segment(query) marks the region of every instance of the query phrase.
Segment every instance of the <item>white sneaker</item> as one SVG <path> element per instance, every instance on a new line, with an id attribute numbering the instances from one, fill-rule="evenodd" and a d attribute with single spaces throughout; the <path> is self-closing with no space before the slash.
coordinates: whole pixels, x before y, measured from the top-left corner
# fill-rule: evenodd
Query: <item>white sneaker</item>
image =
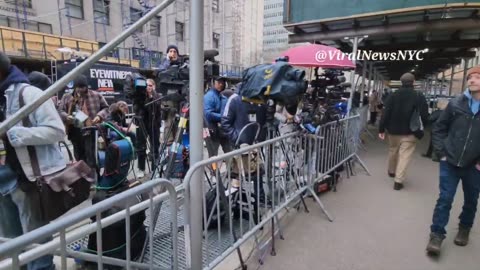
<path id="1" fill-rule="evenodd" d="M 137 174 L 137 178 L 144 178 L 145 176 L 145 171 L 139 170 Z"/>

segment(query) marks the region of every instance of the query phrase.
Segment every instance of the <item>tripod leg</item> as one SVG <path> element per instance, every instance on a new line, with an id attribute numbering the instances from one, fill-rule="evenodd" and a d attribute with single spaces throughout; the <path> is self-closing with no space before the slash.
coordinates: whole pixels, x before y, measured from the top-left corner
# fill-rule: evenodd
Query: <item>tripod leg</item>
<path id="1" fill-rule="evenodd" d="M 221 179 L 220 175 L 217 170 L 217 177 L 218 177 L 217 181 L 217 185 L 219 185 L 220 190 L 219 194 L 220 196 L 219 201 L 220 199 L 225 206 L 229 205 L 225 193 L 225 188 L 223 184 L 223 180 Z M 243 259 L 243 257 L 239 246 L 237 249 L 237 254 L 241 265 L 241 269 L 245 270 L 248 268 L 247 267 Z M 232 236 L 234 240 L 234 242 L 237 242 L 238 238 L 234 229 L 232 229 Z M 229 213 L 229 217 L 227 218 L 228 222 L 227 227 L 228 227 L 232 226 L 230 225 L 232 213 Z M 240 198 L 241 201 L 241 196 L 242 190 L 239 190 Z M 227 210 L 230 211 L 231 209 Z"/>
<path id="2" fill-rule="evenodd" d="M 280 141 L 280 146 L 283 153 L 286 158 L 286 161 L 288 170 L 292 169 L 291 168 L 291 162 L 289 157 L 287 154 L 286 147 L 283 141 Z M 309 213 L 308 208 L 302 195 L 300 198 L 306 212 Z M 294 175 L 296 189 L 300 189 L 300 186 L 296 180 L 297 178 L 298 180 L 298 176 L 299 175 Z M 277 131 L 277 136 L 280 136 L 280 133 L 277 126 L 277 128 L 276 133 Z M 295 174 L 295 170 L 294 169 L 294 174 Z"/>
<path id="3" fill-rule="evenodd" d="M 164 138 L 164 142 L 163 142 L 159 151 L 159 157 L 155 166 L 153 170 L 152 176 L 152 180 L 156 174 L 157 170 L 159 174 L 159 177 L 162 177 L 164 172 L 163 168 L 160 165 L 161 161 L 166 157 L 167 143 L 168 143 L 166 139 L 165 138 L 169 138 L 170 136 L 174 131 L 175 126 L 178 125 L 178 120 L 175 119 L 169 127 L 167 131 L 167 136 L 165 137 Z"/>
<path id="4" fill-rule="evenodd" d="M 310 186 L 308 189 L 311 194 L 315 200 L 316 200 L 319 205 L 321 209 L 327 217 L 330 222 L 333 222 L 333 219 L 328 212 L 321 201 L 312 189 Z"/>

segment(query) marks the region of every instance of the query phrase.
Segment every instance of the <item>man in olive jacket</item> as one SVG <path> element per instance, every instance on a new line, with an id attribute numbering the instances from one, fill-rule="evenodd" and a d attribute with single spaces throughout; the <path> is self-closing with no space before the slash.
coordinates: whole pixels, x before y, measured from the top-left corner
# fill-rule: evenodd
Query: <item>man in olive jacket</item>
<path id="1" fill-rule="evenodd" d="M 432 139 L 434 150 L 440 159 L 440 194 L 434 210 L 430 238 L 426 251 L 431 255 L 439 255 L 442 242 L 446 233 L 445 228 L 448 222 L 451 208 L 458 185 L 461 179 L 464 196 L 464 204 L 459 219 L 459 230 L 454 241 L 455 245 L 463 246 L 467 245 L 470 231 L 475 217 L 480 188 L 480 116 L 479 112 L 480 102 L 480 65 L 468 71 L 467 81 L 468 87 L 463 94 L 450 101 L 447 107 L 433 126 Z"/>

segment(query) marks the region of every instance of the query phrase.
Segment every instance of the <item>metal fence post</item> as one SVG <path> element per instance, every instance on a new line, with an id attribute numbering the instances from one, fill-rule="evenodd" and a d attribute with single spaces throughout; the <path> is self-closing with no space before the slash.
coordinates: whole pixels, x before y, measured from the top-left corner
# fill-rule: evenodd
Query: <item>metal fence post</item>
<path id="1" fill-rule="evenodd" d="M 190 40 L 191 44 L 190 48 L 191 60 L 190 72 L 190 111 L 195 113 L 190 114 L 189 128 L 191 141 L 190 162 L 192 165 L 203 160 L 203 119 L 202 114 L 197 112 L 203 111 L 203 87 L 204 75 L 203 71 L 204 57 L 204 33 L 203 29 L 204 13 L 204 0 L 191 1 Z M 190 205 L 185 206 L 190 208 L 190 247 L 191 257 L 187 259 L 187 268 L 198 270 L 202 269 L 202 214 L 203 182 L 201 170 L 197 170 L 192 176 L 190 196 Z"/>

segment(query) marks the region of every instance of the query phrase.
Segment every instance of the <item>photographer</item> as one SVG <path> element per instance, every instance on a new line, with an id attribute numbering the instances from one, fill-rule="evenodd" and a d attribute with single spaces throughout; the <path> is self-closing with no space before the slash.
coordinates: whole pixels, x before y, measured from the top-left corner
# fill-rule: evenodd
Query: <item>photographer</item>
<path id="1" fill-rule="evenodd" d="M 224 136 L 220 130 L 221 114 L 224 110 L 226 103 L 227 98 L 220 93 L 225 90 L 225 86 L 226 82 L 224 77 L 215 77 L 213 88 L 210 88 L 207 92 L 204 97 L 204 115 L 206 124 L 209 131 L 210 136 L 206 138 L 207 148 L 210 157 L 218 155 L 218 151 L 220 144 L 224 153 L 230 152 L 232 149 L 231 145 L 227 137 Z"/>

